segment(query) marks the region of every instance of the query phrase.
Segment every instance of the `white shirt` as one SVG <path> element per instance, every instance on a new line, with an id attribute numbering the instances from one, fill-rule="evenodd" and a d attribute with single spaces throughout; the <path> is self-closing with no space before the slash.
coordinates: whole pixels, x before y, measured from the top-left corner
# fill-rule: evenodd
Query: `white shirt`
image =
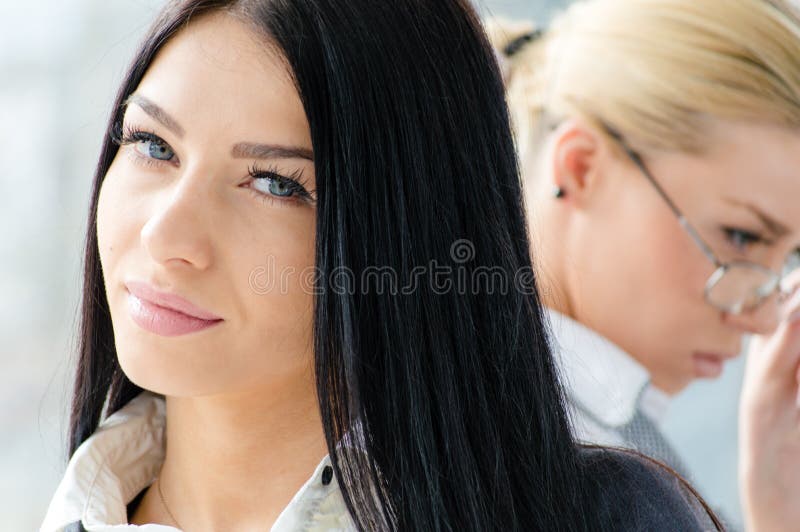
<path id="1" fill-rule="evenodd" d="M 630 422 L 638 408 L 658 425 L 662 421 L 669 403 L 669 395 L 649 384 L 650 375 L 642 365 L 619 347 L 595 331 L 562 314 L 547 308 L 547 314 L 550 324 L 553 354 L 565 387 L 574 433 L 580 441 L 608 445 L 624 445 L 624 440 L 619 431 L 622 426 Z"/>
<path id="2" fill-rule="evenodd" d="M 67 467 L 66 472 L 50 504 L 40 532 L 61 532 L 67 525 L 80 520 L 89 532 L 180 532 L 178 528 L 158 524 L 130 525 L 127 519 L 127 504 L 154 480 L 164 459 L 166 414 L 165 401 L 161 396 L 145 391 L 101 423 L 96 432 L 77 449 Z M 331 477 L 329 484 L 323 485 L 323 472 L 330 464 L 330 457 L 326 456 L 282 512 L 271 528 L 271 532 L 308 531 L 354 531 L 355 527 L 347 510 L 335 476 Z"/>

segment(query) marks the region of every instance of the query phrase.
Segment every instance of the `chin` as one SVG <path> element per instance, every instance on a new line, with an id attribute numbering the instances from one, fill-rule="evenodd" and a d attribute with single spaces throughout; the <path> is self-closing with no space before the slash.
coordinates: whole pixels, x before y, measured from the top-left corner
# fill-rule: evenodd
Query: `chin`
<path id="1" fill-rule="evenodd" d="M 658 389 L 670 395 L 676 395 L 684 390 L 698 378 L 690 371 L 681 371 L 674 373 L 669 378 L 659 379 L 653 377 L 652 382 Z"/>
<path id="2" fill-rule="evenodd" d="M 199 376 L 191 375 L 192 365 L 184 364 L 164 353 L 156 353 L 152 351 L 126 350 L 118 353 L 118 360 L 123 373 L 132 383 L 141 388 L 159 394 L 173 396 L 192 396 L 201 395 L 200 391 L 209 386 Z"/>

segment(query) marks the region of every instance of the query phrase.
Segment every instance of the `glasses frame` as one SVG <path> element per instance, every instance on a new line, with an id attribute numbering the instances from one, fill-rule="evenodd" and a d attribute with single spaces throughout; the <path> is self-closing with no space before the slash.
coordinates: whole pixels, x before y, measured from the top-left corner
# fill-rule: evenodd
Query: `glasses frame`
<path id="1" fill-rule="evenodd" d="M 785 290 L 781 285 L 785 275 L 757 263 L 746 261 L 734 261 L 722 262 L 657 181 L 646 165 L 640 153 L 631 147 L 621 133 L 603 121 L 598 121 L 603 129 L 621 148 L 653 187 L 675 216 L 680 225 L 706 257 L 717 268 L 707 279 L 704 289 L 704 298 L 706 302 L 718 310 L 731 314 L 739 314 L 756 309 L 777 292 L 779 301 L 783 301 L 795 291 Z M 745 301 L 740 301 L 733 305 L 726 306 L 715 303 L 711 298 L 710 294 L 727 272 L 733 267 L 750 269 L 765 274 L 770 280 L 758 287 L 756 295 L 758 299 L 753 304 L 747 305 Z"/>

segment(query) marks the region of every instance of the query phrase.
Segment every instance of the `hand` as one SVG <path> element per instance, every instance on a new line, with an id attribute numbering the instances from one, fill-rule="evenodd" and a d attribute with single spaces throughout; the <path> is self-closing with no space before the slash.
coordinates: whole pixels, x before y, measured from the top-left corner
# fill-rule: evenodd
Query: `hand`
<path id="1" fill-rule="evenodd" d="M 757 336 L 752 339 L 748 353 L 740 406 L 739 440 L 740 444 L 739 462 L 740 490 L 747 529 L 756 532 L 800 530 L 800 290 L 796 290 L 782 309 L 783 319 L 775 332 L 768 336 Z"/>

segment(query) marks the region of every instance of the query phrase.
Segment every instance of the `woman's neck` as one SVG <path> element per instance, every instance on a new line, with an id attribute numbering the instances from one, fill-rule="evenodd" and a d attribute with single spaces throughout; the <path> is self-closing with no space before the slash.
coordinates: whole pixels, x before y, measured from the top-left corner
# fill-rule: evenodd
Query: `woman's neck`
<path id="1" fill-rule="evenodd" d="M 183 528 L 190 530 L 267 530 L 328 452 L 317 405 L 314 378 L 303 378 L 301 384 L 296 381 L 272 388 L 200 397 L 168 397 L 166 402 L 167 420 L 167 448 L 165 461 L 158 479 L 164 501 L 156 490 L 149 489 L 134 517 L 134 525 L 141 518 L 176 525 L 169 517 L 170 512 Z"/>
<path id="2" fill-rule="evenodd" d="M 538 257 L 533 257 L 541 301 L 544 306 L 556 311 L 573 319 L 577 319 L 575 315 L 573 300 L 570 294 L 569 288 L 570 284 L 567 279 L 566 273 L 562 265 L 546 259 L 551 256 L 559 257 L 564 255 L 563 251 L 554 252 L 553 244 L 540 239 Z"/>

